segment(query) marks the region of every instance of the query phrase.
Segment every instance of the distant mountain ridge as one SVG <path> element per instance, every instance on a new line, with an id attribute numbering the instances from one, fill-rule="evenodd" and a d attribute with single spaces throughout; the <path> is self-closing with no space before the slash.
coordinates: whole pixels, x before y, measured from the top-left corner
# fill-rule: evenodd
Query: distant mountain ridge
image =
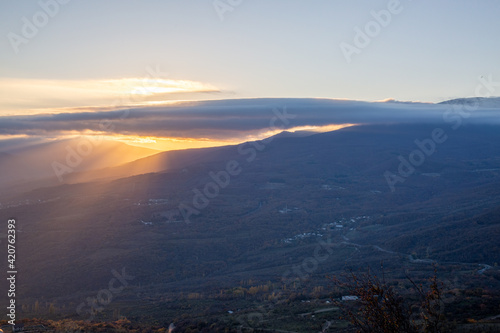
<path id="1" fill-rule="evenodd" d="M 468 98 L 460 98 L 444 101 L 437 104 L 440 104 L 465 105 L 473 107 L 492 108 L 500 108 L 500 97 L 472 97 Z"/>

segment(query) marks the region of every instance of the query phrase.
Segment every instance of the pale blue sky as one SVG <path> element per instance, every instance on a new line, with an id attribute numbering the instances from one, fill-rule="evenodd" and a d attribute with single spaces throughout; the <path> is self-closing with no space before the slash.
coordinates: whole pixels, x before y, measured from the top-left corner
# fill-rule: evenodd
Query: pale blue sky
<path id="1" fill-rule="evenodd" d="M 347 64 L 339 46 L 341 42 L 353 43 L 355 26 L 362 28 L 373 18 L 369 12 L 385 9 L 390 1 L 278 0 L 244 0 L 220 20 L 211 0 L 73 0 L 61 6 L 57 14 L 15 53 L 9 42 L 9 31 L 22 36 L 23 17 L 31 18 L 42 9 L 37 1 L 2 0 L 0 4 L 0 78 L 6 82 L 10 79 L 77 80 L 94 80 L 147 77 L 147 66 L 169 73 L 163 79 L 196 81 L 216 88 L 221 94 L 206 94 L 212 98 L 276 97 L 314 97 L 341 98 L 372 101 L 389 98 L 435 102 L 457 97 L 473 96 L 479 75 L 491 75 L 500 82 L 500 1 L 426 0 L 418 1 L 400 0 L 402 11 L 392 17 L 389 25 L 381 28 L 380 33 Z"/>

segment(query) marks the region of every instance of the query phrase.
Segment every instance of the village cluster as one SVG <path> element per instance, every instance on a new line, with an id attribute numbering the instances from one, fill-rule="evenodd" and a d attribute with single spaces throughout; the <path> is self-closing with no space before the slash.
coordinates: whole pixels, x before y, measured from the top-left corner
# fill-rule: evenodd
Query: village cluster
<path id="1" fill-rule="evenodd" d="M 292 237 L 283 239 L 282 242 L 288 244 L 301 239 L 312 237 L 323 237 L 322 232 L 329 231 L 343 231 L 345 230 L 354 231 L 356 227 L 355 226 L 356 223 L 361 221 L 370 219 L 370 216 L 356 216 L 358 217 L 346 218 L 342 218 L 337 221 L 331 223 L 325 224 L 321 227 L 321 231 L 319 230 L 311 232 L 306 232 L 296 235 Z"/>

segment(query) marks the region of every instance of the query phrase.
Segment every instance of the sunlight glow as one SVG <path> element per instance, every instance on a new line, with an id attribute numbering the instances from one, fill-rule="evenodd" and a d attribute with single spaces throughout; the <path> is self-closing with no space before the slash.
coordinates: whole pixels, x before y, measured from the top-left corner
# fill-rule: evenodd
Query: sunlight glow
<path id="1" fill-rule="evenodd" d="M 165 151 L 186 149 L 199 148 L 204 148 L 221 146 L 235 144 L 242 142 L 241 140 L 217 140 L 213 139 L 183 138 L 152 137 L 144 137 L 120 135 L 116 135 L 108 138 L 128 144 L 128 145 Z"/>
<path id="2" fill-rule="evenodd" d="M 332 125 L 316 126 L 301 126 L 295 127 L 285 130 L 285 131 L 290 132 L 306 131 L 319 133 L 333 131 L 352 126 L 356 126 L 358 124 L 330 124 Z M 282 129 L 275 130 L 271 130 L 263 132 L 257 135 L 250 135 L 245 138 L 245 141 L 261 140 L 271 136 L 276 135 L 284 131 Z"/>
<path id="3" fill-rule="evenodd" d="M 196 96 L 201 93 L 218 92 L 217 88 L 209 84 L 187 80 L 139 78 L 131 78 L 96 80 L 53 80 L 0 78 L 0 111 L 2 115 L 49 113 L 61 112 L 62 108 L 70 109 L 75 108 L 115 107 L 136 105 L 150 105 L 156 103 L 167 103 L 172 100 L 197 100 Z"/>
<path id="4" fill-rule="evenodd" d="M 134 146 L 154 149 L 163 151 L 198 148 L 204 148 L 231 145 L 236 145 L 248 141 L 253 141 L 262 140 L 269 137 L 283 132 L 283 130 L 279 129 L 262 132 L 258 134 L 250 135 L 238 138 L 233 138 L 226 140 L 220 140 L 208 138 L 179 138 L 157 137 L 145 137 L 121 135 L 117 135 L 106 137 L 108 139 L 113 139 Z M 348 127 L 355 126 L 358 124 L 331 124 L 333 125 L 317 126 L 304 126 L 296 127 L 286 130 L 288 132 L 296 132 L 301 131 L 321 133 L 338 130 Z"/>
<path id="5" fill-rule="evenodd" d="M 119 84 L 126 83 L 132 87 L 129 92 L 136 95 L 151 95 L 163 93 L 192 92 L 190 91 L 217 91 L 215 87 L 198 82 L 183 80 L 146 79 L 123 79 L 118 81 Z M 114 80 L 109 82 L 114 83 Z"/>

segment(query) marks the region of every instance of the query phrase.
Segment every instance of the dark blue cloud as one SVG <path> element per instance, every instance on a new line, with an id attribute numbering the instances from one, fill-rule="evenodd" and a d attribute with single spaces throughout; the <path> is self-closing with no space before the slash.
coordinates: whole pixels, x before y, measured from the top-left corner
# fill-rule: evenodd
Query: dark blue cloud
<path id="1" fill-rule="evenodd" d="M 143 107 L 121 110 L 0 117 L 0 134 L 7 135 L 24 134 L 38 136 L 62 134 L 69 131 L 86 132 L 84 131 L 106 132 L 113 134 L 189 138 L 200 138 L 223 139 L 240 137 L 270 130 L 273 125 L 285 129 L 303 126 L 319 126 L 337 124 L 430 123 L 442 124 L 446 121 L 450 122 L 457 117 L 461 117 L 463 121 L 474 122 L 500 122 L 500 109 L 495 107 L 483 108 L 479 105 L 449 104 L 399 103 L 398 102 L 376 103 L 321 99 L 240 99 L 215 101 L 189 102 L 167 106 Z M 272 121 L 276 114 L 284 112 L 292 116 L 287 123 Z"/>

